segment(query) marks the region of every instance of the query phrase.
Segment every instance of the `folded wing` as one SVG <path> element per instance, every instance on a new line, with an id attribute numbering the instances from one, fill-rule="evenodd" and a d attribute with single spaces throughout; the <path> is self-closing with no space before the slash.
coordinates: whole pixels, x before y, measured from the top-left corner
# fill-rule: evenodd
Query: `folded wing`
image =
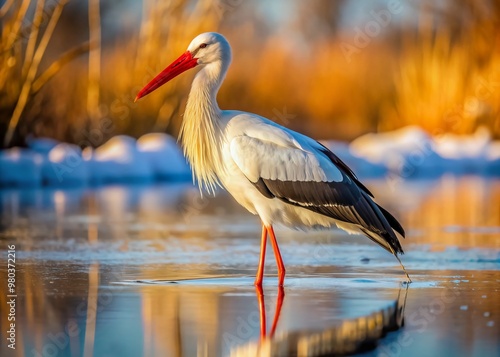
<path id="1" fill-rule="evenodd" d="M 313 140 L 299 134 L 295 137 L 292 132 L 281 136 L 275 141 L 269 136 L 264 138 L 247 135 L 235 136 L 230 143 L 231 155 L 238 167 L 259 192 L 270 199 L 278 199 L 291 205 L 298 206 L 343 222 L 354 224 L 371 239 L 393 254 L 404 253 L 395 233 L 395 230 L 404 237 L 404 230 L 394 217 L 371 199 L 371 193 L 357 179 L 353 172 L 335 155 L 325 147 Z"/>

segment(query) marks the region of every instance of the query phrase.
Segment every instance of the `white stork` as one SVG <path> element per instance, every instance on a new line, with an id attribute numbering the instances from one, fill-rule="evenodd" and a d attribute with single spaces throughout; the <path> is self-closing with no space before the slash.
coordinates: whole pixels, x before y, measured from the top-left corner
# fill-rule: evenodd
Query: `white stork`
<path id="1" fill-rule="evenodd" d="M 220 110 L 216 98 L 231 61 L 231 48 L 227 40 L 220 34 L 211 32 L 201 34 L 194 38 L 184 53 L 158 75 L 138 93 L 136 100 L 140 99 L 188 69 L 198 66 L 202 68 L 194 78 L 183 120 L 180 137 L 185 154 L 201 187 L 212 191 L 218 186 L 222 186 L 247 210 L 260 217 L 262 225 L 261 250 L 255 285 L 261 288 L 263 277 L 267 236 L 270 236 L 278 268 L 279 286 L 284 286 L 285 268 L 272 225 L 278 223 L 297 228 L 311 228 L 336 226 L 349 232 L 362 233 L 391 253 L 398 259 L 409 281 L 411 281 L 397 254 L 404 254 L 397 235 L 404 237 L 405 233 L 402 227 L 392 215 L 372 200 L 373 195 L 357 178 L 350 168 L 333 153 L 317 141 L 279 125 L 270 120 L 252 113 L 233 110 Z"/>

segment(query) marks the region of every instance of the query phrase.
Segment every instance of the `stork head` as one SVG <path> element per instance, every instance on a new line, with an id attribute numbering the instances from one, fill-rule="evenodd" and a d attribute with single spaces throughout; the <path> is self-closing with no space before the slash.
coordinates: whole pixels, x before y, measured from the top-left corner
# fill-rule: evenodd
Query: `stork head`
<path id="1" fill-rule="evenodd" d="M 231 58 L 231 50 L 228 42 L 220 33 L 208 32 L 207 33 L 203 33 L 197 36 L 193 39 L 188 47 L 187 51 L 191 53 L 193 58 L 197 59 L 197 64 L 201 65 L 223 60 L 229 61 Z"/>
<path id="2" fill-rule="evenodd" d="M 226 39 L 220 34 L 212 32 L 207 32 L 199 35 L 194 38 L 189 45 L 186 52 L 168 66 L 144 87 L 136 96 L 135 101 L 145 96 L 185 71 L 199 65 L 207 65 L 213 63 L 220 62 L 225 64 L 229 64 L 231 57 L 231 51 L 230 46 Z"/>

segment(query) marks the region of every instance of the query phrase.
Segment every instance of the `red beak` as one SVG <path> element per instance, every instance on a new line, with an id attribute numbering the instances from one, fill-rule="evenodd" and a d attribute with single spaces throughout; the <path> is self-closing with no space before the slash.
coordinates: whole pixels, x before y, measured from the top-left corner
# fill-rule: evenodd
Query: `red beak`
<path id="1" fill-rule="evenodd" d="M 197 59 L 193 57 L 190 51 L 186 51 L 177 59 L 171 64 L 167 67 L 145 86 L 137 95 L 134 102 L 145 96 L 185 71 L 194 67 L 198 64 Z"/>

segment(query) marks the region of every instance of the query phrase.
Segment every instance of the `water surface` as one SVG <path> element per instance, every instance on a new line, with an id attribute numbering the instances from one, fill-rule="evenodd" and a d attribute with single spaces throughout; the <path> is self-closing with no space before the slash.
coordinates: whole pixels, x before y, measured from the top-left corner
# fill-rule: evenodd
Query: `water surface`
<path id="1" fill-rule="evenodd" d="M 404 326 L 380 339 L 374 349 L 366 350 L 363 355 L 392 356 L 452 355 L 457 356 L 500 356 L 500 181 L 476 177 L 444 177 L 438 180 L 399 182 L 389 180 L 368 182 L 378 201 L 398 217 L 407 231 L 407 239 L 402 243 L 406 253 L 402 259 L 414 281 L 408 288 L 396 259 L 365 238 L 352 236 L 340 231 L 299 232 L 278 228 L 276 232 L 287 268 L 286 286 L 280 299 L 272 250 L 268 250 L 263 298 L 252 285 L 258 259 L 260 230 L 258 219 L 248 214 L 223 192 L 212 198 L 200 198 L 198 190 L 187 184 L 164 184 L 152 186 L 109 186 L 98 188 L 68 189 L 0 190 L 1 283 L 6 281 L 7 245 L 16 245 L 16 350 L 7 348 L 5 333 L 9 327 L 6 309 L 7 291 L 4 282 L 1 290 L 1 356 L 230 356 L 244 346 L 258 343 L 262 330 L 262 319 L 259 304 L 264 306 L 267 336 L 275 323 L 275 339 L 299 331 L 320 331 L 371 314 L 399 301 L 404 303 Z"/>

